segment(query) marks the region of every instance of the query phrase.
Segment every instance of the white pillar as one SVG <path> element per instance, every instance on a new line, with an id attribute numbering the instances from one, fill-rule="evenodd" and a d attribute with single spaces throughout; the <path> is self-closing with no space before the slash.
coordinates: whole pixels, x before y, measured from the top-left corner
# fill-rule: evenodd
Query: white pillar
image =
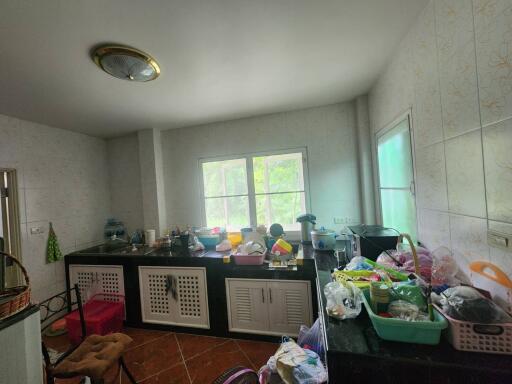
<path id="1" fill-rule="evenodd" d="M 361 200 L 362 222 L 366 224 L 376 224 L 376 218 L 373 176 L 372 153 L 370 126 L 369 118 L 368 101 L 367 95 L 357 97 L 355 102 L 356 108 L 356 127 L 358 147 L 359 173 L 359 177 L 361 196 Z"/>
<path id="2" fill-rule="evenodd" d="M 144 229 L 155 229 L 158 236 L 162 236 L 162 232 L 167 228 L 166 217 L 165 194 L 163 173 L 161 140 L 161 135 L 159 130 L 153 129 L 146 129 L 138 132 L 140 170 L 144 218 Z"/>

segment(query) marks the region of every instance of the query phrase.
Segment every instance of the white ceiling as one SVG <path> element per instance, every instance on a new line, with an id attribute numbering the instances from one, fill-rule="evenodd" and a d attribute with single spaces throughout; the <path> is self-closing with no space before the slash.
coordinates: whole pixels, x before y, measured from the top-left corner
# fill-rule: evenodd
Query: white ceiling
<path id="1" fill-rule="evenodd" d="M 348 100 L 367 91 L 427 0 L 118 0 L 0 0 L 0 113 L 97 136 L 110 137 L 145 128 L 173 128 L 326 104 Z M 133 46 L 155 56 L 163 72 L 157 80 L 149 83 L 133 83 L 110 77 L 95 66 L 88 55 L 92 47 L 105 41 Z"/>

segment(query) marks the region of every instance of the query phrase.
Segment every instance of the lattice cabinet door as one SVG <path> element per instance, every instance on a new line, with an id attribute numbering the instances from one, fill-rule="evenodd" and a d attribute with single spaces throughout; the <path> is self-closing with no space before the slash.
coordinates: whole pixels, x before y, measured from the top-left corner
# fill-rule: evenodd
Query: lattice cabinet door
<path id="1" fill-rule="evenodd" d="M 108 293 L 123 295 L 125 295 L 123 267 L 121 266 L 103 265 L 70 265 L 69 268 L 70 280 L 71 286 L 78 284 L 83 300 L 87 300 L 92 293 L 105 293 L 104 298 L 114 301 L 120 300 L 116 295 L 109 296 Z"/>
<path id="2" fill-rule="evenodd" d="M 311 326 L 312 320 L 311 290 L 309 281 L 292 281 L 281 280 L 277 281 L 267 281 L 270 330 L 274 333 L 294 336 L 298 335 L 301 324 Z"/>
<path id="3" fill-rule="evenodd" d="M 176 325 L 201 328 L 209 328 L 209 318 L 207 296 L 206 273 L 205 268 L 167 267 L 155 267 L 145 266 L 139 268 L 139 275 L 141 291 L 141 306 L 143 322 Z"/>

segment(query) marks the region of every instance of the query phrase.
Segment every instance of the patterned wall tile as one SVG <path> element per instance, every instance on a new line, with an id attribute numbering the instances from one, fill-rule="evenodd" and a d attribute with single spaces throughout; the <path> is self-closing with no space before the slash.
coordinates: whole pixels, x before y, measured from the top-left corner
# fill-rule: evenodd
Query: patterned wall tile
<path id="1" fill-rule="evenodd" d="M 417 205 L 421 208 L 434 209 L 447 211 L 448 207 L 444 149 L 444 143 L 440 143 L 416 150 L 416 177 Z"/>
<path id="2" fill-rule="evenodd" d="M 512 252 L 507 252 L 499 248 L 491 247 L 490 248 L 490 260 L 499 267 L 512 279 L 512 264 L 511 260 L 512 256 Z M 503 223 L 499 222 L 489 221 L 489 228 L 496 231 L 507 234 L 512 235 L 512 224 Z"/>
<path id="3" fill-rule="evenodd" d="M 440 82 L 442 106 L 443 128 L 445 138 L 449 138 L 481 126 L 480 122 L 475 55 L 474 42 L 471 40 L 455 52 L 455 54 L 441 61 L 439 66 L 440 72 Z"/>
<path id="4" fill-rule="evenodd" d="M 481 134 L 480 129 L 452 139 L 445 142 L 445 146 L 447 173 L 448 197 L 448 203 L 450 212 L 486 218 L 485 192 Z"/>
<path id="5" fill-rule="evenodd" d="M 496 18 L 502 13 L 508 10 L 512 5 L 511 0 L 473 0 L 474 11 L 475 19 L 475 27 L 478 29 L 485 25 L 494 23 Z"/>
<path id="6" fill-rule="evenodd" d="M 512 2 L 490 1 L 486 4 L 481 1 L 475 1 L 475 26 L 476 48 L 480 94 L 480 103 L 482 122 L 483 126 L 512 116 Z"/>
<path id="7" fill-rule="evenodd" d="M 425 246 L 431 250 L 435 250 L 436 248 L 444 246 L 451 249 L 449 218 L 448 213 L 419 208 L 418 211 L 418 216 L 419 238 Z"/>
<path id="8" fill-rule="evenodd" d="M 490 256 L 490 249 L 487 243 L 487 220 L 483 219 L 459 215 L 450 215 L 450 228 L 453 254 L 463 272 L 469 277 L 469 271 L 468 267 L 469 263 L 479 260 L 489 260 Z"/>
<path id="9" fill-rule="evenodd" d="M 414 33 L 413 58 L 414 119 L 413 123 L 415 146 L 418 148 L 424 147 L 443 140 L 441 109 L 436 43 L 434 9 L 432 1 L 422 13 Z M 400 75 L 394 77 L 394 81 L 399 81 Z"/>
<path id="10" fill-rule="evenodd" d="M 473 6 L 471 0 L 435 0 L 437 42 L 440 62 L 442 63 L 455 55 L 458 50 L 469 42 L 473 42 L 474 33 L 473 30 Z"/>
<path id="11" fill-rule="evenodd" d="M 512 144 L 512 119 L 487 127 L 483 129 L 484 158 L 486 182 L 486 186 L 488 210 L 489 219 L 512 223 L 512 152 L 511 148 Z"/>

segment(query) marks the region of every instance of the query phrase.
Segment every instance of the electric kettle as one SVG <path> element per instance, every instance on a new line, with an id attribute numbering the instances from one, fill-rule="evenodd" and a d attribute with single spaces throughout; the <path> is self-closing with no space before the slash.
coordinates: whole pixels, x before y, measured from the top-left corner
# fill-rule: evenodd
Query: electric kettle
<path id="1" fill-rule="evenodd" d="M 301 243 L 304 244 L 310 244 L 312 243 L 311 238 L 311 232 L 314 228 L 315 224 L 316 216 L 312 214 L 308 213 L 301 215 L 297 217 L 296 221 L 300 223 L 301 225 Z"/>

